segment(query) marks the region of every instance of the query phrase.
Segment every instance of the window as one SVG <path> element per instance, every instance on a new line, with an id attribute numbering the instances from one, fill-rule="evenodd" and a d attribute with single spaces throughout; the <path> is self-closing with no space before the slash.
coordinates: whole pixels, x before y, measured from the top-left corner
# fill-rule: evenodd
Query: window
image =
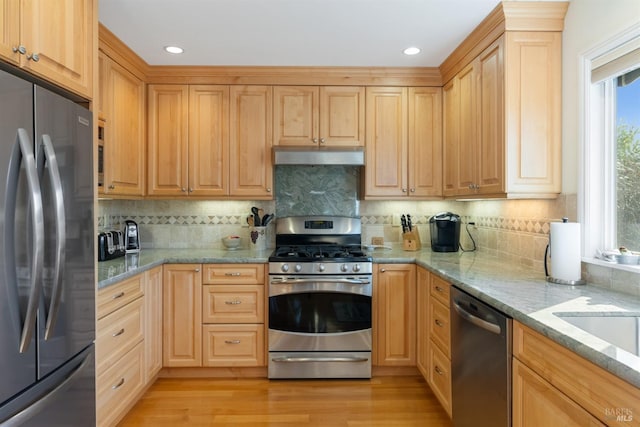
<path id="1" fill-rule="evenodd" d="M 593 258 L 599 250 L 613 249 L 623 246 L 630 250 L 640 251 L 640 26 L 627 32 L 616 40 L 611 41 L 584 56 L 585 81 L 584 142 L 581 186 L 584 253 L 586 258 Z"/>

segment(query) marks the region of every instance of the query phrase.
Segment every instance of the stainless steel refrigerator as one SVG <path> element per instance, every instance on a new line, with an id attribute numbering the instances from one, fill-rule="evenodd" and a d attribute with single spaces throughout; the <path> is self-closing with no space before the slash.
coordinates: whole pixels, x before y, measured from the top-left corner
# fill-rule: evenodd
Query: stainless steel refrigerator
<path id="1" fill-rule="evenodd" d="M 0 69 L 0 426 L 95 426 L 95 364 L 94 359 L 95 319 L 92 115 L 87 109 L 59 95 Z"/>

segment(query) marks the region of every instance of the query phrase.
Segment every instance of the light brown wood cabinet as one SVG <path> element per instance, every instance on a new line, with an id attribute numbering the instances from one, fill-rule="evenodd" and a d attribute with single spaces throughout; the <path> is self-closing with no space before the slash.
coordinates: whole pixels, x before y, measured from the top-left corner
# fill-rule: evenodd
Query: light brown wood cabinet
<path id="1" fill-rule="evenodd" d="M 71 0 L 63 2 L 54 2 L 47 0 L 0 0 L 0 51 L 0 58 L 5 60 L 87 99 L 92 99 L 93 82 L 94 40 L 97 29 L 97 0 Z"/>
<path id="2" fill-rule="evenodd" d="M 146 384 L 144 372 L 144 328 L 145 322 L 144 273 L 117 284 L 99 290 L 97 296 L 96 362 L 97 426 L 114 426 L 122 418 L 142 392 Z"/>
<path id="3" fill-rule="evenodd" d="M 104 185 L 99 188 L 99 193 L 110 196 L 143 196 L 145 188 L 145 83 L 103 53 L 99 51 L 99 102 L 98 107 L 100 118 L 104 119 Z"/>
<path id="4" fill-rule="evenodd" d="M 149 138 L 148 163 L 149 195 L 179 197 L 194 196 L 217 197 L 229 195 L 229 87 L 212 85 L 149 85 Z"/>
<path id="5" fill-rule="evenodd" d="M 442 90 L 439 88 L 366 87 L 366 157 L 365 180 L 365 198 L 370 199 L 440 198 L 442 194 Z"/>
<path id="6" fill-rule="evenodd" d="M 230 196 L 238 198 L 262 200 L 273 198 L 272 134 L 272 88 L 268 86 L 231 86 L 230 91 Z"/>
<path id="7" fill-rule="evenodd" d="M 429 304 L 430 282 L 431 275 L 429 271 L 419 265 L 416 269 L 416 299 L 417 303 L 416 326 L 417 340 L 416 345 L 417 349 L 416 358 L 416 365 L 423 376 L 427 381 L 429 369 L 429 333 L 428 329 L 429 315 Z"/>
<path id="8" fill-rule="evenodd" d="M 451 80 L 444 85 L 444 196 L 453 197 L 555 198 L 561 189 L 561 129 L 559 120 L 561 105 L 561 32 L 549 31 L 507 31 L 483 51 Z"/>
<path id="9" fill-rule="evenodd" d="M 203 323 L 202 327 L 203 351 L 203 366 L 218 367 L 253 367 L 266 366 L 265 327 L 265 295 L 264 290 L 265 264 L 216 264 L 204 266 L 203 277 Z"/>
<path id="10" fill-rule="evenodd" d="M 373 365 L 382 366 L 415 366 L 416 362 L 416 276 L 414 264 L 376 264 L 374 270 L 373 303 Z"/>
<path id="11" fill-rule="evenodd" d="M 640 412 L 640 390 L 535 331 L 513 320 L 513 357 L 512 422 L 514 427 L 545 425 L 590 426 L 625 426 L 638 424 L 636 414 Z"/>
<path id="12" fill-rule="evenodd" d="M 144 351 L 145 357 L 144 372 L 145 384 L 150 384 L 162 368 L 162 350 L 163 332 L 162 328 L 163 314 L 163 285 L 162 287 L 163 274 L 162 267 L 160 266 L 144 273 Z"/>
<path id="13" fill-rule="evenodd" d="M 296 145 L 359 146 L 364 146 L 365 94 L 364 87 L 336 86 L 274 86 L 274 145 Z"/>
<path id="14" fill-rule="evenodd" d="M 197 367 L 202 366 L 202 338 L 201 334 L 202 314 L 202 277 L 200 264 L 165 264 L 163 268 L 163 367 Z"/>

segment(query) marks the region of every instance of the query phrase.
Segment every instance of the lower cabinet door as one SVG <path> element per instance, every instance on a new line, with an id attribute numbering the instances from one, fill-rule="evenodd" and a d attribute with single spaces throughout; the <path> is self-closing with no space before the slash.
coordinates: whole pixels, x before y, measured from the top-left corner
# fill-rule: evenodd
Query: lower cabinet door
<path id="1" fill-rule="evenodd" d="M 604 426 L 601 422 L 572 400 L 554 387 L 537 374 L 514 358 L 513 363 L 513 386 L 512 427 L 524 427 L 547 426 L 583 427 Z"/>
<path id="2" fill-rule="evenodd" d="M 265 366 L 264 326 L 260 324 L 227 324 L 223 325 L 203 325 L 202 333 L 203 341 L 203 366 L 214 367 L 248 367 Z"/>
<path id="3" fill-rule="evenodd" d="M 436 396 L 451 418 L 452 412 L 451 385 L 451 362 L 443 352 L 431 341 L 429 351 L 429 371 L 427 380 Z"/>
<path id="4" fill-rule="evenodd" d="M 97 425 L 100 427 L 114 426 L 122 418 L 137 395 L 142 389 L 144 384 L 144 375 L 143 371 L 144 361 L 144 350 L 143 343 L 139 342 L 131 351 L 126 354 L 107 370 L 97 377 Z"/>

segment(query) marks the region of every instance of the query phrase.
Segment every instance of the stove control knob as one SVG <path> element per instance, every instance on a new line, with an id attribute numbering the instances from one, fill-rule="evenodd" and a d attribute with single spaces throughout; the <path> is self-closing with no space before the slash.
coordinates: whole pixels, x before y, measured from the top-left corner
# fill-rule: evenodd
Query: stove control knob
<path id="1" fill-rule="evenodd" d="M 281 269 L 281 271 L 286 273 L 287 271 L 288 273 L 289 268 L 288 264 L 282 264 Z"/>
<path id="2" fill-rule="evenodd" d="M 321 272 L 325 271 L 325 267 L 326 268 L 324 264 L 319 264 L 318 266 L 318 270 Z"/>
<path id="3" fill-rule="evenodd" d="M 300 272 L 302 269 L 302 265 L 298 264 L 296 264 L 294 268 L 295 272 Z"/>
<path id="4" fill-rule="evenodd" d="M 355 272 L 359 272 L 361 269 L 361 268 L 360 264 L 355 264 L 353 267 L 353 271 Z"/>
<path id="5" fill-rule="evenodd" d="M 340 268 L 342 272 L 347 272 L 348 270 L 348 265 L 346 264 L 342 264 Z"/>

